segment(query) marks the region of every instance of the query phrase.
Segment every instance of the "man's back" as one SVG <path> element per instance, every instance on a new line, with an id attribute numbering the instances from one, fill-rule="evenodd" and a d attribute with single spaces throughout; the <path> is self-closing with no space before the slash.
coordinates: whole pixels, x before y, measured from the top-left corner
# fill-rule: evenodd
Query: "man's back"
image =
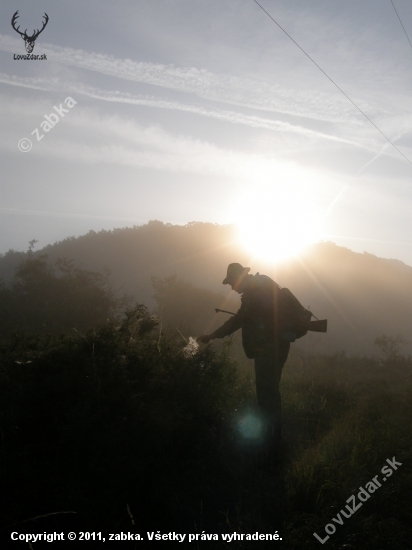
<path id="1" fill-rule="evenodd" d="M 242 295 L 242 303 L 238 314 L 242 316 L 242 340 L 245 351 L 248 358 L 253 358 L 269 345 L 275 343 L 279 340 L 278 327 L 278 304 L 279 286 L 269 277 L 258 273 L 254 276 L 250 276 L 250 280 L 248 285 Z"/>

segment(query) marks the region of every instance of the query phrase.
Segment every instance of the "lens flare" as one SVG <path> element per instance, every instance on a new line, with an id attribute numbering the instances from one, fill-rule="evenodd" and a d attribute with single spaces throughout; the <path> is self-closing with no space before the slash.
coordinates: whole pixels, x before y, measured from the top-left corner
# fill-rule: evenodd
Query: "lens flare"
<path id="1" fill-rule="evenodd" d="M 238 421 L 237 425 L 238 431 L 243 440 L 252 441 L 260 441 L 263 436 L 263 422 L 261 418 L 257 415 L 252 412 L 246 412 Z"/>

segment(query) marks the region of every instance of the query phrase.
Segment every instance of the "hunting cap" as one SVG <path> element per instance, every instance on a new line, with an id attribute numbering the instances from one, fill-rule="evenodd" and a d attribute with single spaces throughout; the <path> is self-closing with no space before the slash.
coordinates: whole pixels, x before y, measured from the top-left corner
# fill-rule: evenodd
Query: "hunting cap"
<path id="1" fill-rule="evenodd" d="M 237 263 L 232 263 L 228 266 L 226 278 L 223 280 L 222 284 L 231 284 L 236 282 L 242 275 L 246 275 L 250 270 L 250 268 L 248 267 L 243 267 L 241 264 Z"/>

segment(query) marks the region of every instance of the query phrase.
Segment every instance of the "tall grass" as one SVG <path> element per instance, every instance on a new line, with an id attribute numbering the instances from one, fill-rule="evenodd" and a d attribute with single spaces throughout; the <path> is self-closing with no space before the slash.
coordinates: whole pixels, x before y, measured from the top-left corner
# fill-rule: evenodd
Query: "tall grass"
<path id="1" fill-rule="evenodd" d="M 353 544 L 355 548 L 408 548 L 411 540 L 411 530 L 406 519 L 412 510 L 411 504 L 412 426 L 410 420 L 412 397 L 412 361 L 403 361 L 399 364 L 380 365 L 378 361 L 362 358 L 347 359 L 341 356 L 313 358 L 304 368 L 298 365 L 287 373 L 284 380 L 284 400 L 286 404 L 286 423 L 289 427 L 290 439 L 289 460 L 285 465 L 287 521 L 285 527 L 290 547 L 316 548 L 322 546 L 313 536 L 313 531 L 326 536 L 324 528 L 346 504 L 347 499 L 377 475 L 382 482 L 381 468 L 394 456 L 402 465 L 367 501 L 354 515 L 339 526 L 327 542 L 328 547 L 338 548 L 345 543 Z M 302 432 L 305 417 L 310 419 L 312 429 L 304 436 Z"/>
<path id="2" fill-rule="evenodd" d="M 1 528 L 6 536 L 10 530 L 43 531 L 65 530 L 146 531 L 269 533 L 279 532 L 283 540 L 277 545 L 292 549 L 322 547 L 312 533 L 325 537 L 324 528 L 346 504 L 348 498 L 381 472 L 386 460 L 394 458 L 403 465 L 332 535 L 323 548 L 395 549 L 411 548 L 412 444 L 412 362 L 407 359 L 384 364 L 371 358 L 348 358 L 343 354 L 307 358 L 292 352 L 281 381 L 284 415 L 284 442 L 277 461 L 270 461 L 251 444 L 241 444 L 237 423 L 244 412 L 255 407 L 251 365 L 238 366 L 234 360 L 231 345 L 209 346 L 192 355 L 184 352 L 185 341 L 176 333 L 159 335 L 159 327 L 143 306 L 135 306 L 123 319 L 72 337 L 21 335 L 2 349 L 0 368 L 0 438 Z M 255 548 L 275 543 L 232 541 L 231 548 Z M 228 545 L 222 541 L 210 543 L 216 548 Z"/>

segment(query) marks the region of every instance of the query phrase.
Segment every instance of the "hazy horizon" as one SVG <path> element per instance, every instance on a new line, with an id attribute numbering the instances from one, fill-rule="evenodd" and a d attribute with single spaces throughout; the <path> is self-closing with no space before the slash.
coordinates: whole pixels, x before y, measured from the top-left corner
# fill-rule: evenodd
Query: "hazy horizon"
<path id="1" fill-rule="evenodd" d="M 96 229 L 91 229 L 78 235 L 68 235 L 57 241 L 41 242 L 36 239 L 34 243 L 27 242 L 25 246 L 20 249 L 13 249 L 10 247 L 3 251 L 0 251 L 0 256 L 4 256 L 5 253 L 11 250 L 15 252 L 27 252 L 30 246 L 34 252 L 38 252 L 50 246 L 57 245 L 67 239 L 83 237 L 87 235 L 90 231 L 97 233 L 101 231 L 109 231 L 133 229 L 147 225 L 145 222 L 144 224 L 135 224 L 134 226 L 112 227 Z M 328 240 L 320 240 L 308 244 L 297 253 L 286 257 L 278 261 L 272 261 L 254 257 L 250 255 L 250 262 L 256 263 L 264 268 L 269 269 L 284 265 L 294 258 L 299 259 L 306 250 L 313 245 L 330 242 L 339 246 L 343 246 L 330 239 Z M 347 246 L 342 247 L 352 252 L 369 254 L 385 260 L 392 260 L 399 261 L 412 268 L 412 260 L 410 264 L 393 257 L 385 257 L 365 251 L 357 251 Z M 166 225 L 175 225 L 188 226 L 192 223 L 197 223 L 192 221 L 187 224 L 171 224 L 170 222 L 159 220 L 149 220 L 149 222 L 158 221 Z M 244 249 L 240 255 L 243 259 L 248 252 L 247 248 L 240 246 Z M 213 223 L 211 222 L 198 222 L 201 223 Z M 223 227 L 223 224 L 217 224 Z"/>

